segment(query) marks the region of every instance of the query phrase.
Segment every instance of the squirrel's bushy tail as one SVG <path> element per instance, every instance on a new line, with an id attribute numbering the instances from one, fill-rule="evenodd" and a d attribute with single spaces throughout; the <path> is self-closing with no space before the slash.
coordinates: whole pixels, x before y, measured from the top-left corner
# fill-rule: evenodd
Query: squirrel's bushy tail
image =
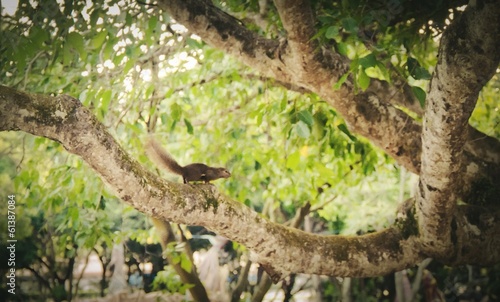
<path id="1" fill-rule="evenodd" d="M 172 158 L 170 154 L 159 145 L 154 139 L 150 138 L 147 142 L 145 148 L 147 153 L 151 158 L 154 161 L 158 164 L 164 167 L 171 172 L 179 175 L 183 175 L 183 167 L 178 164 L 176 160 Z"/>

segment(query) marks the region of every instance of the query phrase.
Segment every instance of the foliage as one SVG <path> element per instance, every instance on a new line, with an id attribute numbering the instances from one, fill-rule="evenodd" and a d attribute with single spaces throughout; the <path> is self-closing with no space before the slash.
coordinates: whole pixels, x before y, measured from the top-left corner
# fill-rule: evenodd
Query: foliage
<path id="1" fill-rule="evenodd" d="M 478 103 L 471 118 L 471 125 L 491 136 L 498 138 L 500 138 L 500 115 L 497 113 L 500 111 L 500 107 L 498 103 L 498 94 L 500 90 L 500 78 L 497 73 L 481 92 Z"/>
<path id="2" fill-rule="evenodd" d="M 241 63 L 206 45 L 165 14 L 150 6 L 134 1 L 65 1 L 61 4 L 54 0 L 38 4 L 25 0 L 20 0 L 15 15 L 2 15 L 0 42 L 0 75 L 2 84 L 28 91 L 46 94 L 65 93 L 79 98 L 98 118 L 132 156 L 151 169 L 156 169 L 144 153 L 143 143 L 150 132 L 183 164 L 198 162 L 227 166 L 234 176 L 216 185 L 227 194 L 278 222 L 285 222 L 306 202 L 311 203 L 316 218 L 326 222 L 323 232 L 353 234 L 382 228 L 393 221 L 395 204 L 411 194 L 414 178 L 407 175 L 389 158 L 363 138 L 353 135 L 341 117 L 317 96 L 290 91 L 267 79 L 263 79 Z M 45 257 L 42 241 L 49 239 L 29 227 L 28 220 L 37 221 L 37 231 L 49 231 L 59 258 L 77 255 L 80 249 L 88 250 L 104 242 L 110 247 L 114 239 L 149 237 L 133 227 L 146 225 L 133 209 L 122 207 L 91 169 L 54 142 L 26 135 L 1 133 L 0 152 L 9 155 L 0 159 L 0 184 L 19 197 L 19 230 L 18 236 L 28 238 L 37 244 L 37 257 Z M 423 107 L 425 99 L 425 90 L 436 59 L 436 43 L 433 38 L 446 26 L 449 13 L 444 1 L 415 3 L 413 8 L 401 5 L 400 1 L 313 1 L 318 15 L 316 39 L 323 45 L 351 58 L 350 72 L 360 91 L 368 88 L 372 77 L 389 81 L 396 75 L 409 82 Z M 497 97 L 499 86 L 497 77 L 483 91 L 471 123 L 492 136 L 500 137 Z M 253 14 L 259 10 L 257 1 L 219 1 L 215 3 L 235 14 Z M 155 280 L 155 286 L 165 286 L 169 291 L 182 293 L 189 287 L 179 283 L 168 269 Z M 271 8 L 266 12 L 269 31 L 250 25 L 253 30 L 275 38 L 282 29 L 276 12 Z M 433 12 L 422 18 L 412 14 L 417 11 Z M 179 257 L 180 264 L 188 270 L 192 265 Z M 124 220 L 138 223 L 129 230 Z M 160 170 L 165 178 L 179 180 Z M 32 254 L 26 265 L 32 265 L 35 260 Z"/>
<path id="3" fill-rule="evenodd" d="M 163 271 L 159 272 L 153 283 L 153 290 L 163 290 L 170 293 L 176 293 L 185 294 L 187 289 L 188 289 L 194 286 L 191 284 L 183 284 L 178 276 L 171 266 L 166 266 Z"/>

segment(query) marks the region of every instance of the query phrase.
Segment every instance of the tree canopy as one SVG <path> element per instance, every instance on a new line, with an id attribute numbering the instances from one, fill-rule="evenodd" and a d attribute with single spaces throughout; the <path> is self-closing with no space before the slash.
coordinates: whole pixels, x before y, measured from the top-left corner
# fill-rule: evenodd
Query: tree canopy
<path id="1" fill-rule="evenodd" d="M 68 243 L 91 248 L 103 240 L 110 244 L 122 209 L 135 209 L 159 221 L 202 226 L 247 248 L 275 282 L 295 273 L 353 277 L 380 276 L 412 267 L 429 257 L 449 265 L 492 265 L 500 261 L 500 211 L 500 131 L 498 66 L 500 59 L 500 1 L 258 1 L 160 0 L 152 2 L 132 1 L 46 1 L 39 3 L 21 0 L 15 9 L 1 11 L 0 60 L 0 151 L 10 156 L 0 162 L 9 191 L 19 196 L 22 211 L 45 222 L 45 228 L 69 235 L 59 244 L 69 251 Z M 183 165 L 195 162 L 227 167 L 233 176 L 210 184 L 185 185 L 174 176 L 158 169 L 145 153 L 144 144 L 151 135 Z M 303 227 L 306 215 L 317 219 L 312 229 Z M 47 228 L 51 214 L 59 220 Z M 98 230 L 104 230 L 109 236 L 100 236 Z M 106 217 L 112 207 L 113 219 Z M 35 230 L 24 230 L 24 237 Z"/>

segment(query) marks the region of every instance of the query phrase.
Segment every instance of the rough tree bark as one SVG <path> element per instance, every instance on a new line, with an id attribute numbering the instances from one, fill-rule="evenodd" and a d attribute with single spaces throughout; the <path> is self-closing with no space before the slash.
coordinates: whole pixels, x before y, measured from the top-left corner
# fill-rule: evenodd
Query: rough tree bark
<path id="1" fill-rule="evenodd" d="M 431 80 L 429 92 L 426 102 L 422 136 L 422 164 L 417 202 L 419 230 L 426 247 L 434 251 L 436 257 L 449 257 L 449 253 L 459 252 L 453 249 L 455 239 L 452 230 L 455 228 L 453 218 L 457 202 L 467 188 L 462 177 L 467 171 L 477 171 L 473 164 L 465 160 L 463 155 L 468 129 L 468 121 L 476 104 L 481 89 L 495 73 L 500 60 L 500 2 L 494 1 L 487 3 L 480 1 L 471 1 L 464 13 L 452 23 L 444 33 L 440 44 L 436 69 Z"/>
<path id="2" fill-rule="evenodd" d="M 472 1 L 462 16 L 446 29 L 440 48 L 438 64 L 431 83 L 425 110 L 423 127 L 393 104 L 414 104 L 401 81 L 401 87 L 390 87 L 385 83 L 375 80 L 367 92 L 355 94 L 353 81 L 349 78 L 339 90 L 332 90 L 333 86 L 348 69 L 349 61 L 338 54 L 323 50 L 311 38 L 314 34 L 314 16 L 307 1 L 275 1 L 286 34 L 280 41 L 263 38 L 248 30 L 235 18 L 223 12 L 205 0 L 160 0 L 159 4 L 179 22 L 210 44 L 240 59 L 264 75 L 289 85 L 317 93 L 342 114 L 354 131 L 365 136 L 384 150 L 410 171 L 421 174 L 420 191 L 415 203 L 411 200 L 402 206 L 395 224 L 382 231 L 357 237 L 316 235 L 272 223 L 238 202 L 222 195 L 211 185 L 194 186 L 170 183 L 159 178 L 143 168 L 122 149 L 90 112 L 76 100 L 66 96 L 52 97 L 27 94 L 0 85 L 0 131 L 20 130 L 60 142 L 69 152 L 79 155 L 102 177 L 123 201 L 152 217 L 180 223 L 204 226 L 220 234 L 245 245 L 256 253 L 256 261 L 264 265 L 275 282 L 292 272 L 356 277 L 382 275 L 412 266 L 429 256 L 451 265 L 463 263 L 485 265 L 500 262 L 500 215 L 497 191 L 500 172 L 500 144 L 496 139 L 485 136 L 468 126 L 468 119 L 477 99 L 478 92 L 491 77 L 500 61 L 500 8 L 499 1 Z M 480 198 L 481 206 L 477 206 L 475 183 L 488 183 L 494 193 Z M 459 199 L 471 204 L 457 206 Z"/>

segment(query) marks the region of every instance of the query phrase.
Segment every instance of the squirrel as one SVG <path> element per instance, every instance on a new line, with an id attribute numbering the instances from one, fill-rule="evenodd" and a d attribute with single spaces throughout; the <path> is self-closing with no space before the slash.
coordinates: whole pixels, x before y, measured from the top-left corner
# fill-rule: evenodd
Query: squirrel
<path id="1" fill-rule="evenodd" d="M 206 183 L 221 178 L 227 178 L 231 176 L 231 173 L 226 169 L 222 167 L 211 167 L 201 163 L 195 163 L 184 166 L 179 165 L 177 161 L 171 157 L 171 155 L 162 148 L 157 142 L 152 139 L 149 139 L 146 145 L 146 151 L 156 162 L 171 172 L 182 176 L 185 184 L 191 181 L 203 181 Z"/>

